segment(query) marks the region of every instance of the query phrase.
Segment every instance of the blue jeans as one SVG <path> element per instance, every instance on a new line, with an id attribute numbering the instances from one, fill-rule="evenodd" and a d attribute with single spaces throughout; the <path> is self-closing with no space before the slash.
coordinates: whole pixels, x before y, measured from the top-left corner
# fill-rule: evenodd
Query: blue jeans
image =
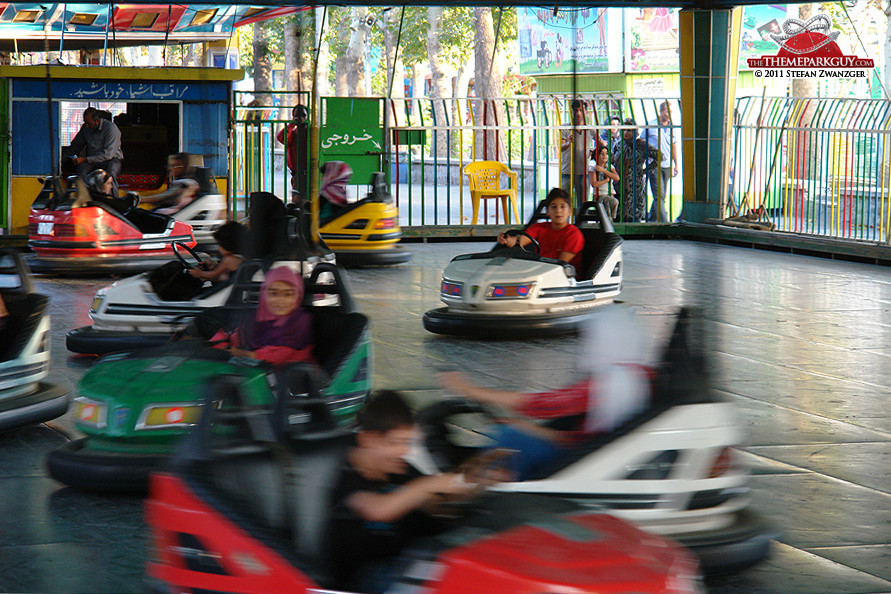
<path id="1" fill-rule="evenodd" d="M 587 200 L 587 187 L 588 189 L 587 173 L 580 175 L 573 175 L 562 173 L 561 176 L 561 187 L 571 193 L 572 193 L 574 189 L 575 207 L 577 207 Z M 574 188 L 571 187 L 570 181 L 570 177 L 574 177 Z"/>
<path id="2" fill-rule="evenodd" d="M 526 480 L 532 470 L 555 459 L 560 454 L 560 449 L 552 442 L 527 433 L 508 424 L 496 426 L 491 432 L 490 437 L 496 441 L 496 447 L 515 450 L 519 453 L 514 457 L 512 468 L 517 475 L 515 480 L 519 481 Z"/>
<path id="3" fill-rule="evenodd" d="M 653 199 L 651 206 L 646 219 L 649 222 L 669 222 L 665 207 L 666 200 L 668 197 L 668 182 L 671 176 L 671 167 L 660 167 L 656 169 L 647 169 L 647 175 Z"/>

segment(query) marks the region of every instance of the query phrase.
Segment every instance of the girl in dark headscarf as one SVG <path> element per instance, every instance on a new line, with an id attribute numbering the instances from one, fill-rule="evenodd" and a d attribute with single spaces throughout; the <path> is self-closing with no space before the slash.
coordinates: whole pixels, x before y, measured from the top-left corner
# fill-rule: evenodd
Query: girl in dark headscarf
<path id="1" fill-rule="evenodd" d="M 643 139 L 638 137 L 637 127 L 623 129 L 622 134 L 622 141 L 616 144 L 613 150 L 613 163 L 620 176 L 620 181 L 614 183 L 617 189 L 621 207 L 622 221 L 627 222 L 638 222 L 643 220 L 646 214 L 646 200 L 647 194 L 646 175 L 648 168 L 657 168 L 661 160 L 659 151 Z M 623 122 L 625 126 L 635 126 L 634 119 L 626 118 Z"/>
<path id="2" fill-rule="evenodd" d="M 264 360 L 277 365 L 301 361 L 313 361 L 312 321 L 310 314 L 300 307 L 304 291 L 303 278 L 286 266 L 280 266 L 269 270 L 261 287 L 259 304 L 255 314 L 247 319 L 229 338 L 230 350 L 234 355 Z"/>

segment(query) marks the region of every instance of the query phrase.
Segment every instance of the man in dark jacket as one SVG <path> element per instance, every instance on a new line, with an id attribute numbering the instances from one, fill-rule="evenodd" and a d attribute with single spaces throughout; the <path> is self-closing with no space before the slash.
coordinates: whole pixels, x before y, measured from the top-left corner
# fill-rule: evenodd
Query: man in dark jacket
<path id="1" fill-rule="evenodd" d="M 117 194 L 117 180 L 120 172 L 123 155 L 121 148 L 121 133 L 115 124 L 109 120 L 101 117 L 99 110 L 93 107 L 89 107 L 83 111 L 83 125 L 63 154 L 63 158 L 71 159 L 79 176 L 84 179 L 92 170 L 102 169 L 109 173 L 113 180 L 114 193 Z"/>

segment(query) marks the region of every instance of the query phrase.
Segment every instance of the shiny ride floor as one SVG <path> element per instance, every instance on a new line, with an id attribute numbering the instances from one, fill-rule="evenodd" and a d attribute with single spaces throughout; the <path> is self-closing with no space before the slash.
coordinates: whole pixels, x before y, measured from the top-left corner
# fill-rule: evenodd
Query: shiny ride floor
<path id="1" fill-rule="evenodd" d="M 708 592 L 855 593 L 891 592 L 891 315 L 891 270 L 887 267 L 692 242 L 638 240 L 625 242 L 625 283 L 621 301 L 636 306 L 651 337 L 651 359 L 667 334 L 678 306 L 695 306 L 702 314 L 712 338 L 717 390 L 736 406 L 750 438 L 741 456 L 752 467 L 754 506 L 781 531 L 768 560 L 742 573 L 710 580 Z M 80 493 L 48 479 L 43 461 L 48 452 L 76 434 L 70 413 L 56 421 L 0 434 L 0 592 L 139 592 L 144 564 L 149 551 L 140 498 Z M 481 384 L 512 389 L 537 390 L 565 385 L 576 378 L 581 360 L 578 337 L 476 341 L 432 335 L 422 328 L 422 313 L 438 306 L 440 271 L 455 254 L 489 249 L 485 243 L 406 244 L 415 258 L 395 268 L 349 270 L 348 277 L 359 308 L 372 319 L 375 387 L 408 390 L 418 401 L 440 397 L 432 371 L 443 366 L 466 369 Z M 39 289 L 51 297 L 53 365 L 49 379 L 72 390 L 93 359 L 70 356 L 63 345 L 66 331 L 89 323 L 87 311 L 95 290 L 111 282 L 106 276 L 84 279 L 37 277 Z"/>

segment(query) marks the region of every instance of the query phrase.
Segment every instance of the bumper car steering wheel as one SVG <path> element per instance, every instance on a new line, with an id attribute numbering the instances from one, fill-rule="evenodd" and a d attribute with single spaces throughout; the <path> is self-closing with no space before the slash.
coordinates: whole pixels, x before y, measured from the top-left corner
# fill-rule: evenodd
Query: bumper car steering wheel
<path id="1" fill-rule="evenodd" d="M 193 268 L 202 268 L 203 262 L 199 255 L 187 245 L 180 241 L 174 241 L 172 244 L 172 248 L 175 256 L 180 262 L 185 270 L 190 270 Z M 195 262 L 194 264 L 190 264 L 177 248 L 183 248 L 192 258 Z"/>
<path id="2" fill-rule="evenodd" d="M 517 237 L 522 236 L 528 238 L 531 243 L 524 246 L 519 243 L 519 238 L 515 246 L 520 248 L 524 251 L 528 253 L 540 254 L 541 250 L 541 247 L 538 241 L 524 230 L 516 229 L 509 229 L 504 234 L 505 238 L 510 237 Z M 534 246 L 534 250 L 527 249 L 529 245 Z"/>

